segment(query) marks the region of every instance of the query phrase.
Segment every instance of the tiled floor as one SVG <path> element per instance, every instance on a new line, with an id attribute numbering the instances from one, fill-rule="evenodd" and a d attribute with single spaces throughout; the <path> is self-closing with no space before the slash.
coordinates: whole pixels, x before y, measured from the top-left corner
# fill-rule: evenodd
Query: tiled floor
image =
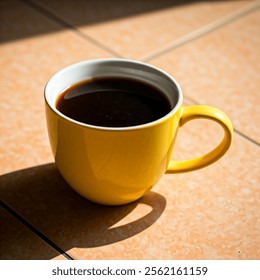
<path id="1" fill-rule="evenodd" d="M 260 79 L 260 1 L 136 1 L 102 0 L 98 1 L 0 0 L 0 36 L 1 40 L 0 53 L 1 76 L 0 109 L 0 186 L 2 202 L 0 252 L 2 259 L 229 259 L 260 259 L 260 131 L 259 127 Z M 234 141 L 228 153 L 215 164 L 198 171 L 175 175 L 166 174 L 150 193 L 140 200 L 127 206 L 115 207 L 106 207 L 93 204 L 77 195 L 63 180 L 56 169 L 50 150 L 45 122 L 43 92 L 45 83 L 52 74 L 66 65 L 91 58 L 116 56 L 137 59 L 158 66 L 173 75 L 181 84 L 185 97 L 185 104 L 209 104 L 220 108 L 230 116 L 235 128 Z M 180 129 L 173 157 L 179 159 L 189 158 L 211 149 L 222 137 L 222 130 L 212 122 L 194 121 Z"/>

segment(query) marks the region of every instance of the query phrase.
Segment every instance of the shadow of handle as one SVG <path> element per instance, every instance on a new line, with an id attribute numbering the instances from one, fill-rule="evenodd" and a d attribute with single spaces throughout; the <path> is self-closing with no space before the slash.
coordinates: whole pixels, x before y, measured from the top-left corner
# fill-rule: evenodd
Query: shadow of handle
<path id="1" fill-rule="evenodd" d="M 122 225 L 115 227 L 114 226 L 109 228 L 102 233 L 101 232 L 97 240 L 93 241 L 90 247 L 97 247 L 106 245 L 114 243 L 131 237 L 141 232 L 151 226 L 160 217 L 164 210 L 166 205 L 166 201 L 164 197 L 154 192 L 147 193 L 147 195 L 133 204 L 136 204 L 134 208 L 135 208 L 140 204 L 144 204 L 151 207 L 152 210 L 144 216 L 134 221 L 127 224 Z"/>

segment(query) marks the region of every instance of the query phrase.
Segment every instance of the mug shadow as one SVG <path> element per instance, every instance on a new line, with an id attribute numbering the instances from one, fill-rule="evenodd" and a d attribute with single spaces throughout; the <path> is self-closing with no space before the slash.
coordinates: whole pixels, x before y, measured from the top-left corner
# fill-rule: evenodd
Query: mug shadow
<path id="1" fill-rule="evenodd" d="M 6 205 L 12 209 L 33 227 L 36 232 L 40 232 L 65 252 L 70 249 L 75 248 L 91 248 L 109 245 L 126 239 L 138 234 L 152 225 L 160 217 L 164 210 L 166 205 L 166 201 L 164 197 L 154 192 L 150 192 L 142 198 L 137 201 L 127 205 L 121 206 L 104 206 L 93 203 L 83 198 L 71 189 L 61 176 L 54 163 L 50 163 L 6 174 L 0 177 L 1 186 L 0 189 L 2 199 Z M 50 259 L 54 256 L 48 256 Z"/>

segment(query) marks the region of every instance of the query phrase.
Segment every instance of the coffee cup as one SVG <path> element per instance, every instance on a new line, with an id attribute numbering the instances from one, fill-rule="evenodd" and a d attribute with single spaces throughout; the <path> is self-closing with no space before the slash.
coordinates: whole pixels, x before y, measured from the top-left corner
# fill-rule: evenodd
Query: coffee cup
<path id="1" fill-rule="evenodd" d="M 215 107 L 204 105 L 183 106 L 183 96 L 181 88 L 175 79 L 162 70 L 146 63 L 125 59 L 93 59 L 71 65 L 54 74 L 47 83 L 44 91 L 47 125 L 50 144 L 55 161 L 62 176 L 72 188 L 82 196 L 93 202 L 106 205 L 123 205 L 139 199 L 152 189 L 165 173 L 175 173 L 191 171 L 202 168 L 213 163 L 223 156 L 231 145 L 233 134 L 232 123 L 225 113 Z M 124 96 L 124 92 L 131 96 L 131 90 L 138 87 L 138 83 L 149 87 L 163 94 L 169 103 L 169 109 L 154 119 L 137 123 L 125 125 L 121 123 L 122 117 L 113 116 L 115 122 L 111 125 L 84 122 L 62 112 L 57 105 L 62 95 L 67 94 L 74 85 L 84 85 L 87 89 L 88 81 L 112 80 L 115 85 L 118 79 L 125 80 L 129 82 L 122 91 Z M 176 161 L 171 158 L 178 129 L 188 122 L 199 118 L 206 119 L 216 122 L 222 127 L 224 132 L 222 140 L 214 149 L 204 155 L 188 160 Z M 104 94 L 108 104 L 113 98 L 113 93 L 111 98 Z M 139 106 L 140 113 L 131 115 L 142 115 L 143 109 Z M 76 106 L 81 107 L 86 106 L 80 102 Z M 97 110 L 93 109 L 92 116 Z M 97 93 L 92 92 L 94 98 Z M 140 89 L 141 95 L 144 90 Z M 99 100 L 103 98 L 100 94 Z M 137 84 L 132 86 L 132 82 Z"/>

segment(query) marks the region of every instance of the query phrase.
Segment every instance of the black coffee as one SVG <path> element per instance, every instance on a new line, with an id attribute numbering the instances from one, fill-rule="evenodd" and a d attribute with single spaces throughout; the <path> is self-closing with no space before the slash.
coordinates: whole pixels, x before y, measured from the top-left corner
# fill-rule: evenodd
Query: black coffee
<path id="1" fill-rule="evenodd" d="M 150 85 L 133 79 L 123 78 L 96 78 L 75 84 L 65 90 L 59 97 L 56 104 L 58 110 L 65 115 L 80 122 L 97 126 L 110 127 L 123 127 L 140 125 L 154 121 L 166 115 L 171 109 L 170 103 L 165 94 L 155 87 Z"/>

